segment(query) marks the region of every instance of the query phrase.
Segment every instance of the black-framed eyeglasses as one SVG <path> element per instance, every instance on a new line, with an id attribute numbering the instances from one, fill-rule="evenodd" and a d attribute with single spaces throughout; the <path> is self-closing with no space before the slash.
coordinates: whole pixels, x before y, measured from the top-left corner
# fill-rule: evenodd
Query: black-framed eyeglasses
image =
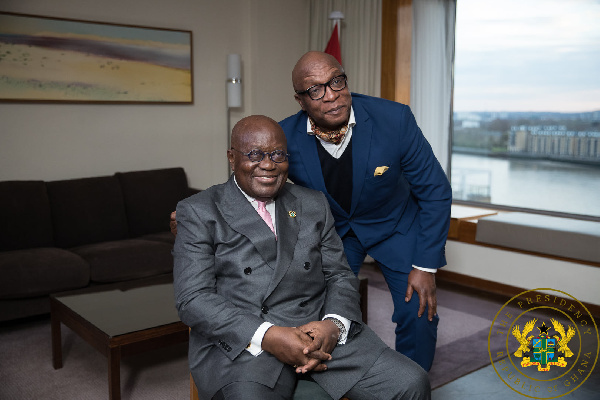
<path id="1" fill-rule="evenodd" d="M 307 94 L 313 100 L 318 100 L 324 97 L 326 92 L 326 87 L 328 87 L 334 91 L 341 91 L 346 87 L 347 83 L 347 76 L 344 74 L 336 76 L 329 81 L 323 84 L 314 85 L 307 89 L 303 91 L 296 91 L 297 95 Z"/>
<path id="2" fill-rule="evenodd" d="M 232 147 L 231 150 L 234 150 L 248 157 L 251 162 L 261 162 L 264 158 L 265 155 L 268 155 L 271 160 L 275 163 L 280 163 L 284 162 L 289 158 L 289 154 L 282 150 L 275 150 L 271 152 L 264 152 L 258 149 L 254 149 L 247 153 L 242 152 Z"/>

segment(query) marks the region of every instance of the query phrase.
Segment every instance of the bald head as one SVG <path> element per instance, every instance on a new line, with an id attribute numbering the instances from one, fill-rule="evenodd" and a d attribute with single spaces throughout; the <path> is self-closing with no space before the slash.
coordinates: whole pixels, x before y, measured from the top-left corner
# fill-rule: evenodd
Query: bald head
<path id="1" fill-rule="evenodd" d="M 292 81 L 294 90 L 299 91 L 306 90 L 303 86 L 305 79 L 313 75 L 315 70 L 326 68 L 336 69 L 344 73 L 343 69 L 339 62 L 331 55 L 323 52 L 315 51 L 311 51 L 304 54 L 297 62 L 292 72 Z"/>
<path id="2" fill-rule="evenodd" d="M 251 115 L 240 120 L 234 127 L 231 134 L 231 146 L 235 148 L 239 148 L 241 143 L 244 142 L 251 141 L 257 132 L 266 131 L 273 131 L 277 136 L 281 136 L 285 143 L 285 135 L 280 125 L 272 119 L 263 115 Z"/>

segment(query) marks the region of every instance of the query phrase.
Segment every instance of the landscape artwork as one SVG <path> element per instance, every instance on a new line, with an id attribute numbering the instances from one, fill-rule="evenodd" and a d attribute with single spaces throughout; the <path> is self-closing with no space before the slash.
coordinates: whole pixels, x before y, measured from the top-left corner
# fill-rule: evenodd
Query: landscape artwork
<path id="1" fill-rule="evenodd" d="M 0 101 L 70 102 L 117 103 L 123 102 L 138 103 L 193 103 L 192 52 L 192 32 L 186 31 L 61 19 L 10 13 L 0 13 Z"/>

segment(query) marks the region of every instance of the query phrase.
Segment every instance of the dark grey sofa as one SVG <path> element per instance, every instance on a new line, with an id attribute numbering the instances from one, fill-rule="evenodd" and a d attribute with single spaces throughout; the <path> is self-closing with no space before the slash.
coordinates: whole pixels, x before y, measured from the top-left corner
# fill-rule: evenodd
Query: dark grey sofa
<path id="1" fill-rule="evenodd" d="M 182 167 L 142 171 L 122 172 L 107 176 L 46 182 L 42 181 L 0 181 L 0 322 L 49 312 L 48 294 L 95 285 L 139 279 L 172 273 L 173 263 L 171 253 L 174 238 L 169 230 L 169 214 L 175 209 L 177 202 L 197 192 L 188 186 L 186 174 Z"/>

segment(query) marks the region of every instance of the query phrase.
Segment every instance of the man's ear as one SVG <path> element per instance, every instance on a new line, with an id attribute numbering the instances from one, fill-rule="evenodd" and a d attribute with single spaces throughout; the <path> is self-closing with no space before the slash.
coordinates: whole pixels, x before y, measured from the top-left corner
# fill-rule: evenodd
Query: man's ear
<path id="1" fill-rule="evenodd" d="M 228 150 L 227 151 L 227 156 L 231 171 L 234 171 L 234 155 L 232 150 L 230 149 Z"/>
<path id="2" fill-rule="evenodd" d="M 302 111 L 306 111 L 305 109 L 302 101 L 300 95 L 296 94 L 295 93 L 294 97 L 296 101 L 297 101 L 300 106 L 302 110 Z"/>

